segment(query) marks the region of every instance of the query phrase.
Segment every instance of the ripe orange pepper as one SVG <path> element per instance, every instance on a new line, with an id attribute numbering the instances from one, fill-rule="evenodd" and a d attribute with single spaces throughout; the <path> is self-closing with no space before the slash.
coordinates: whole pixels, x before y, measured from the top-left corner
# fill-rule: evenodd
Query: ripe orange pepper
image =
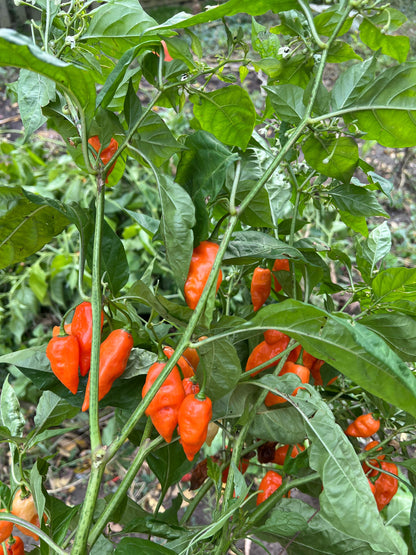
<path id="1" fill-rule="evenodd" d="M 373 477 L 377 475 L 378 471 L 369 467 L 364 461 L 362 464 L 363 472 L 369 477 Z M 374 459 L 369 459 L 369 463 L 376 467 L 379 463 L 376 461 L 380 461 L 386 458 L 384 454 L 378 456 Z M 370 441 L 372 442 L 368 443 L 364 449 L 366 451 L 368 451 L 379 445 L 380 441 Z M 382 447 L 376 450 L 382 450 Z"/>
<path id="2" fill-rule="evenodd" d="M 281 339 L 271 344 L 264 341 L 258 344 L 253 350 L 249 356 L 246 365 L 245 371 L 248 371 L 270 360 L 285 350 L 289 344 L 290 338 L 282 333 Z M 280 359 L 277 360 L 268 365 L 261 370 L 255 372 L 251 375 L 253 376 L 265 369 L 273 367 L 278 364 Z"/>
<path id="3" fill-rule="evenodd" d="M 308 383 L 310 375 L 309 369 L 305 366 L 296 364 L 288 360 L 283 366 L 282 370 L 279 372 L 279 376 L 289 373 L 295 374 L 301 379 L 302 383 Z M 269 392 L 266 397 L 265 401 L 265 405 L 269 407 L 277 404 L 286 402 L 287 400 L 280 396 L 273 394 Z M 293 396 L 297 395 L 297 393 L 301 388 L 299 385 L 292 393 Z"/>
<path id="4" fill-rule="evenodd" d="M 102 150 L 101 149 L 100 158 L 104 166 L 108 163 L 116 152 L 118 148 L 118 142 L 113 138 L 111 138 L 109 145 Z M 96 135 L 89 138 L 88 142 L 97 153 L 98 153 L 101 147 L 101 143 L 98 136 Z M 108 171 L 107 176 L 105 182 L 108 183 L 108 177 L 114 168 L 116 162 L 114 162 Z"/>
<path id="5" fill-rule="evenodd" d="M 100 347 L 99 380 L 98 400 L 101 400 L 110 390 L 115 380 L 121 376 L 125 370 L 133 345 L 133 337 L 129 332 L 123 329 L 116 329 L 111 332 L 103 342 Z M 86 411 L 89 407 L 90 387 L 90 376 L 89 376 L 86 388 L 84 400 L 82 407 L 82 411 Z"/>
<path id="6" fill-rule="evenodd" d="M 374 494 L 378 509 L 380 511 L 388 504 L 397 492 L 398 488 L 398 479 L 390 475 L 381 472 L 380 475 L 374 482 L 375 490 Z M 380 463 L 382 469 L 387 471 L 397 476 L 398 474 L 398 468 L 394 463 L 382 461 Z"/>
<path id="7" fill-rule="evenodd" d="M 5 520 L 0 520 L 0 543 L 6 540 L 12 534 L 13 528 L 13 523 Z M 6 509 L 0 509 L 0 512 L 7 512 Z"/>
<path id="8" fill-rule="evenodd" d="M 272 272 L 283 271 L 290 271 L 290 267 L 288 259 L 277 259 L 274 263 L 272 270 Z M 277 278 L 273 275 L 274 284 L 274 288 L 275 292 L 279 292 L 282 288 L 282 287 Z"/>
<path id="9" fill-rule="evenodd" d="M 271 289 L 271 280 L 272 276 L 271 272 L 268 268 L 256 267 L 253 274 L 251 282 L 251 286 L 250 290 L 253 307 L 253 311 L 258 311 L 268 299 L 270 295 Z"/>
<path id="10" fill-rule="evenodd" d="M 274 457 L 273 462 L 280 465 L 283 465 L 288 451 L 290 447 L 289 445 L 284 445 L 276 449 Z M 302 450 L 303 452 L 305 448 L 302 444 L 298 444 L 293 446 L 290 453 L 290 458 L 295 458 Z"/>
<path id="11" fill-rule="evenodd" d="M 345 431 L 346 435 L 354 437 L 359 437 L 366 438 L 371 436 L 379 430 L 380 426 L 380 420 L 375 420 L 372 415 L 372 413 L 367 413 L 369 414 L 364 414 L 358 417 L 349 425 Z"/>
<path id="12" fill-rule="evenodd" d="M 204 289 L 215 260 L 219 247 L 215 242 L 203 241 L 195 249 L 194 247 L 187 278 L 185 283 L 184 292 L 186 303 L 191 309 L 195 309 L 198 303 Z M 217 280 L 216 290 L 217 292 L 222 281 L 222 272 L 220 269 Z"/>
<path id="13" fill-rule="evenodd" d="M 90 302 L 82 302 L 76 307 L 71 325 L 71 332 L 78 340 L 80 351 L 80 359 L 79 363 L 81 376 L 85 376 L 88 372 L 90 368 L 92 337 L 92 307 Z M 103 326 L 104 316 L 103 311 L 101 311 L 101 330 Z"/>
<path id="14" fill-rule="evenodd" d="M 263 478 L 259 486 L 259 492 L 257 496 L 256 504 L 258 505 L 265 501 L 269 497 L 282 485 L 283 480 L 281 475 L 274 471 L 269 470 Z"/>
<path id="15" fill-rule="evenodd" d="M 167 443 L 171 441 L 173 433 L 178 423 L 178 416 L 180 407 L 186 397 L 180 375 L 176 365 L 163 383 L 147 408 L 145 414 L 150 417 L 154 426 L 160 435 L 164 438 Z M 155 362 L 149 369 L 144 386 L 142 390 L 142 398 L 144 398 L 152 385 L 164 368 L 166 364 L 165 362 Z"/>
<path id="16" fill-rule="evenodd" d="M 181 356 L 177 363 L 181 370 L 184 378 L 189 378 L 195 375 L 193 366 L 189 362 L 185 357 L 186 356 Z M 169 360 L 175 351 L 172 347 L 168 346 L 163 346 L 163 352 Z"/>
<path id="17" fill-rule="evenodd" d="M 60 332 L 60 326 L 54 326 L 52 330 L 52 337 L 54 337 L 59 336 Z M 71 323 L 69 324 L 65 324 L 64 326 L 64 330 L 66 334 L 71 335 Z"/>
<path id="18" fill-rule="evenodd" d="M 33 496 L 29 493 L 24 497 L 20 488 L 14 496 L 11 509 L 11 513 L 20 518 L 38 527 L 40 527 L 39 517 L 34 502 Z M 39 540 L 39 536 L 33 532 L 19 525 L 15 525 L 22 533 L 31 537 L 37 541 Z"/>
<path id="19" fill-rule="evenodd" d="M 14 536 L 12 542 L 9 538 L 6 542 L 6 555 L 25 555 L 24 546 L 24 544 L 21 538 L 17 536 Z M 4 551 L 1 545 L 0 547 L 0 555 L 4 555 Z"/>
<path id="20" fill-rule="evenodd" d="M 50 362 L 52 371 L 62 384 L 70 390 L 73 395 L 77 393 L 79 382 L 78 365 L 79 367 L 79 346 L 77 338 L 72 335 L 61 336 L 59 335 L 52 338 L 49 342 L 46 349 L 46 355 Z"/>
<path id="21" fill-rule="evenodd" d="M 200 389 L 199 384 L 195 382 L 190 378 L 183 378 L 182 383 L 184 390 L 186 396 L 191 394 L 195 394 L 199 393 Z"/>
<path id="22" fill-rule="evenodd" d="M 182 445 L 186 456 L 188 460 L 192 461 L 201 448 L 207 437 L 208 425 L 212 417 L 212 403 L 209 397 L 201 398 L 194 394 L 186 396 L 179 409 L 178 418 L 178 432 L 180 436 L 180 442 Z"/>

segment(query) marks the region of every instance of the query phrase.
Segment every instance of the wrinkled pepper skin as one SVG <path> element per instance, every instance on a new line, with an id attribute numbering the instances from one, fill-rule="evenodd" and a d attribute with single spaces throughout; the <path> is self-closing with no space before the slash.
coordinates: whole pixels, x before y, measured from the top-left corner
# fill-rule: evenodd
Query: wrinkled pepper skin
<path id="1" fill-rule="evenodd" d="M 78 341 L 75 336 L 71 335 L 61 336 L 52 337 L 47 346 L 46 351 L 46 355 L 50 362 L 52 371 L 55 375 L 73 394 L 77 393 L 79 382 L 79 375 L 78 371 L 79 363 L 79 346 Z"/>
<path id="2" fill-rule="evenodd" d="M 212 417 L 212 401 L 207 397 L 200 399 L 194 394 L 185 397 L 180 407 L 178 417 L 178 432 L 180 436 L 180 442 L 182 445 L 186 456 L 191 462 L 199 451 L 206 439 L 207 435 L 208 425 Z"/>
<path id="3" fill-rule="evenodd" d="M 258 311 L 268 299 L 270 295 L 271 289 L 272 275 L 270 270 L 266 268 L 258 267 L 254 270 L 252 277 L 250 291 L 251 295 L 251 299 L 253 306 L 253 311 Z"/>
<path id="4" fill-rule="evenodd" d="M 194 310 L 198 303 L 203 291 L 214 263 L 219 247 L 215 242 L 203 241 L 195 249 L 194 247 L 187 278 L 185 283 L 184 292 L 186 302 L 189 307 Z M 217 292 L 222 281 L 222 272 L 220 269 L 217 280 L 216 290 Z"/>
<path id="5" fill-rule="evenodd" d="M 371 436 L 379 430 L 380 426 L 380 421 L 373 418 L 372 413 L 367 413 L 369 414 L 364 414 L 356 418 L 347 428 L 345 432 L 347 436 L 355 437 L 359 437 L 366 438 Z"/>
<path id="6" fill-rule="evenodd" d="M 253 350 L 249 356 L 246 365 L 245 371 L 249 371 L 273 358 L 278 355 L 286 349 L 290 340 L 288 336 L 284 336 L 280 340 L 270 344 L 265 341 L 258 344 Z M 273 362 L 262 369 L 252 373 L 252 376 L 256 375 L 263 370 L 276 366 L 279 362 L 280 358 Z"/>
<path id="7" fill-rule="evenodd" d="M 25 497 L 21 498 L 21 490 L 19 489 L 14 496 L 12 504 L 11 511 L 14 515 L 38 527 L 40 527 L 39 517 L 36 509 L 33 497 L 30 493 Z M 19 525 L 15 526 L 24 534 L 33 538 L 37 541 L 39 540 L 39 536 L 33 532 Z"/>
<path id="8" fill-rule="evenodd" d="M 178 416 L 180 407 L 185 398 L 185 394 L 178 368 L 175 366 L 163 383 L 147 408 L 145 414 L 150 417 L 154 426 L 158 432 L 168 444 L 171 441 L 173 433 L 178 423 Z M 149 369 L 144 386 L 142 390 L 142 398 L 144 398 L 152 385 L 167 364 L 163 362 L 156 362 Z"/>
<path id="9" fill-rule="evenodd" d="M 195 394 L 199 393 L 200 389 L 199 384 L 195 382 L 190 378 L 184 378 L 182 381 L 183 386 L 186 397 L 188 395 Z"/>
<path id="10" fill-rule="evenodd" d="M 25 555 L 24 546 L 24 544 L 21 538 L 17 536 L 14 536 L 14 543 L 10 543 L 9 541 L 6 541 L 6 555 Z M 4 551 L 1 545 L 0 547 L 0 555 L 4 555 Z"/>
<path id="11" fill-rule="evenodd" d="M 380 511 L 388 504 L 397 492 L 398 488 L 398 479 L 384 473 L 380 473 L 379 477 L 374 481 L 375 490 L 374 494 L 378 509 Z M 398 468 L 394 463 L 382 461 L 380 463 L 382 469 L 392 473 L 397 476 L 398 474 Z"/>
<path id="12" fill-rule="evenodd" d="M 284 465 L 285 459 L 291 446 L 290 457 L 295 458 L 299 453 L 305 449 L 303 445 L 298 444 L 293 446 L 284 445 L 276 449 L 274 456 L 273 462 L 280 465 Z"/>
<path id="13" fill-rule="evenodd" d="M 290 267 L 288 259 L 276 259 L 272 268 L 272 272 L 283 271 L 290 271 Z M 274 287 L 275 292 L 279 292 L 282 288 L 282 287 L 277 278 L 273 275 Z"/>
<path id="14" fill-rule="evenodd" d="M 283 366 L 282 370 L 279 372 L 279 376 L 289 373 L 293 373 L 299 377 L 302 383 L 309 383 L 310 373 L 309 369 L 305 366 L 294 363 L 288 360 Z M 286 402 L 286 400 L 282 397 L 269 392 L 266 397 L 265 401 L 265 405 L 268 407 L 274 406 L 273 405 Z M 303 388 L 299 386 L 292 392 L 292 396 L 296 396 L 298 391 Z"/>
<path id="15" fill-rule="evenodd" d="M 378 471 L 369 467 L 364 461 L 362 465 L 363 470 L 367 477 L 373 477 L 377 475 Z M 379 462 L 378 461 L 384 460 L 385 456 L 384 454 L 378 456 L 374 459 L 370 459 L 368 462 L 374 466 L 380 466 Z M 381 442 L 377 441 L 371 441 L 371 442 L 367 444 L 364 450 L 368 451 L 376 447 Z M 378 447 L 380 448 L 376 450 L 382 450 L 382 447 Z"/>
<path id="16" fill-rule="evenodd" d="M 133 345 L 133 337 L 129 332 L 123 329 L 116 329 L 111 332 L 103 342 L 100 347 L 99 378 L 98 400 L 101 400 L 110 390 L 115 380 L 121 376 L 125 370 Z M 90 385 L 90 375 L 89 377 L 82 407 L 82 411 L 86 411 L 89 407 Z"/>
<path id="17" fill-rule="evenodd" d="M 104 166 L 110 161 L 112 157 L 116 152 L 118 148 L 118 142 L 113 138 L 111 138 L 109 145 L 100 152 L 100 158 Z M 97 154 L 101 147 L 101 143 L 98 136 L 89 137 L 88 142 L 92 147 Z M 114 168 L 115 164 L 115 161 L 108 171 L 106 180 L 106 184 L 108 181 L 108 177 Z"/>
<path id="18" fill-rule="evenodd" d="M 76 307 L 71 325 L 71 334 L 75 336 L 78 340 L 80 351 L 80 359 L 79 363 L 81 376 L 85 376 L 88 372 L 90 368 L 92 339 L 92 310 L 91 303 L 87 302 L 83 302 Z M 102 330 L 104 316 L 103 312 L 101 312 L 101 328 Z"/>
<path id="19" fill-rule="evenodd" d="M 256 504 L 258 505 L 265 501 L 269 497 L 282 485 L 282 476 L 276 472 L 269 470 L 263 478 L 259 486 L 259 492 L 257 496 Z"/>
<path id="20" fill-rule="evenodd" d="M 182 354 L 177 363 L 181 371 L 184 378 L 189 378 L 195 375 L 193 366 L 189 362 Z M 163 352 L 169 360 L 175 351 L 172 347 L 168 346 L 163 346 Z"/>
<path id="21" fill-rule="evenodd" d="M 0 520 L 0 543 L 8 539 L 8 537 L 12 534 L 13 528 L 13 523 L 5 520 Z M 6 509 L 0 509 L 0 512 L 7 512 Z"/>

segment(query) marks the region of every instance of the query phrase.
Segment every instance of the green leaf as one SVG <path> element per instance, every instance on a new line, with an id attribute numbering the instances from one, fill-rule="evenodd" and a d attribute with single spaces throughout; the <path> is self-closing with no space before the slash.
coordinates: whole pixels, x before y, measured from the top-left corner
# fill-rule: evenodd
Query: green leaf
<path id="1" fill-rule="evenodd" d="M 353 64 L 344 71 L 341 74 L 335 82 L 331 92 L 331 95 L 333 99 L 334 109 L 340 109 L 348 103 L 352 104 L 366 87 L 373 82 L 375 74 L 376 62 L 376 58 L 374 57 L 361 63 Z"/>
<path id="2" fill-rule="evenodd" d="M 124 537 L 118 544 L 115 550 L 115 555 L 144 555 L 142 554 L 151 555 L 175 555 L 176 552 L 152 541 L 139 538 L 134 538 Z"/>
<path id="3" fill-rule="evenodd" d="M 56 543 L 60 544 L 67 535 L 72 518 L 79 512 L 79 506 L 69 507 L 62 501 L 54 497 L 48 495 L 46 498 L 46 504 L 49 510 L 49 514 L 51 515 L 51 519 L 50 523 L 52 538 Z"/>
<path id="4" fill-rule="evenodd" d="M 224 258 L 224 262 L 228 264 L 243 264 L 254 263 L 260 259 L 265 258 L 272 260 L 286 258 L 290 258 L 304 260 L 303 256 L 298 250 L 271 236 L 257 231 L 247 231 L 243 232 L 235 232 L 233 235 Z"/>
<path id="5" fill-rule="evenodd" d="M 176 484 L 182 477 L 185 474 L 193 467 L 193 463 L 187 460 L 182 447 L 179 442 L 173 442 L 151 453 L 146 459 L 150 468 L 158 478 L 163 490 L 165 490 L 172 485 Z"/>
<path id="6" fill-rule="evenodd" d="M 339 9 L 339 5 L 336 5 L 325 10 L 314 17 L 314 23 L 318 34 L 323 35 L 327 37 L 331 36 L 335 29 L 341 19 L 342 15 Z M 353 18 L 349 16 L 344 22 L 337 36 L 340 36 L 346 33 L 350 28 L 353 22 Z"/>
<path id="7" fill-rule="evenodd" d="M 408 367 L 388 346 L 379 336 L 361 324 L 331 315 L 322 310 L 298 301 L 288 300 L 277 304 L 269 305 L 259 310 L 256 316 L 252 319 L 251 324 L 259 326 L 263 329 L 278 329 L 297 340 L 307 352 L 331 365 L 369 392 L 402 409 L 416 417 L 416 385 L 413 374 Z"/>
<path id="8" fill-rule="evenodd" d="M 36 433 L 38 434 L 47 428 L 60 425 L 63 421 L 74 417 L 78 412 L 77 408 L 67 403 L 54 393 L 50 391 L 46 391 L 42 395 L 39 400 L 34 421 L 36 428 Z"/>
<path id="9" fill-rule="evenodd" d="M 363 43 L 373 50 L 377 50 L 381 49 L 382 53 L 395 59 L 400 63 L 405 62 L 410 48 L 410 39 L 406 36 L 388 35 L 376 26 L 372 21 L 367 18 L 364 18 L 359 27 L 360 37 Z"/>
<path id="10" fill-rule="evenodd" d="M 171 268 L 176 281 L 182 289 L 184 285 L 188 274 L 193 248 L 193 236 L 192 229 L 195 224 L 195 214 L 194 207 L 190 198 L 186 191 L 167 177 L 163 175 L 159 175 L 159 191 L 161 200 L 162 210 L 161 230 L 164 238 L 167 260 Z"/>
<path id="11" fill-rule="evenodd" d="M 292 407 L 281 407 L 275 410 L 269 410 L 263 405 L 258 411 L 250 427 L 250 435 L 254 438 L 259 438 L 265 441 L 277 441 L 284 444 L 293 444 L 303 442 L 306 436 L 305 426 L 303 421 Z"/>
<path id="12" fill-rule="evenodd" d="M 193 108 L 194 114 L 203 129 L 213 134 L 219 140 L 228 145 L 237 146 L 245 150 L 251 137 L 253 131 L 256 118 L 256 112 L 249 94 L 243 89 L 236 85 L 232 85 L 206 93 L 199 92 L 191 95 L 190 100 L 194 106 Z"/>
<path id="13" fill-rule="evenodd" d="M 416 301 L 416 269 L 412 268 L 401 268 L 391 268 L 380 272 L 373 280 L 371 285 L 374 293 L 377 299 L 386 303 L 394 301 L 398 299 L 410 301 Z"/>
<path id="14" fill-rule="evenodd" d="M 296 124 L 300 122 L 304 115 L 306 108 L 303 101 L 304 93 L 304 89 L 298 86 L 291 84 L 282 84 L 284 85 L 267 86 L 263 87 L 268 93 L 272 105 L 281 120 Z"/>
<path id="15" fill-rule="evenodd" d="M 132 81 L 130 78 L 128 85 L 127 93 L 125 97 L 124 106 L 124 114 L 129 131 L 138 120 L 140 116 L 142 111 L 142 107 L 139 99 L 133 87 Z"/>
<path id="16" fill-rule="evenodd" d="M 359 233 L 365 237 L 368 237 L 369 234 L 367 225 L 366 220 L 364 216 L 354 216 L 348 212 L 345 212 L 341 210 L 339 212 L 341 219 L 346 225 L 346 226 Z"/>
<path id="17" fill-rule="evenodd" d="M 199 383 L 203 383 L 204 373 L 206 374 L 206 393 L 213 401 L 222 397 L 234 389 L 241 375 L 241 364 L 237 353 L 233 345 L 225 339 L 218 339 L 217 341 L 208 343 L 199 349 L 200 361 L 196 371 Z"/>
<path id="18" fill-rule="evenodd" d="M 151 112 L 144 119 L 131 140 L 132 145 L 136 148 L 146 161 L 149 161 L 157 167 L 161 166 L 165 162 L 174 154 L 180 151 L 181 147 L 174 137 L 169 129 L 162 119 L 158 114 Z M 131 154 L 134 156 L 134 150 Z"/>
<path id="19" fill-rule="evenodd" d="M 28 38 L 10 29 L 0 29 L 0 65 L 17 67 L 35 72 L 56 82 L 58 88 L 76 98 L 87 114 L 92 114 L 94 107 L 96 94 L 94 81 L 88 71 L 72 64 L 66 63 L 50 55 L 39 48 Z"/>
<path id="20" fill-rule="evenodd" d="M 362 60 L 361 56 L 355 53 L 353 49 L 348 43 L 341 41 L 335 41 L 331 46 L 328 52 L 327 63 L 341 63 L 350 60 L 355 59 Z"/>
<path id="21" fill-rule="evenodd" d="M 352 137 L 337 137 L 333 135 L 328 135 L 325 137 L 320 135 L 319 139 L 311 136 L 303 143 L 303 151 L 306 161 L 315 169 L 321 173 L 329 177 L 333 177 L 347 183 L 349 182 L 357 166 L 359 158 L 358 146 Z"/>
<path id="22" fill-rule="evenodd" d="M 280 41 L 276 34 L 268 32 L 267 28 L 257 22 L 252 17 L 251 39 L 253 50 L 259 53 L 262 58 L 272 57 L 276 56 L 280 47 Z"/>
<path id="23" fill-rule="evenodd" d="M 388 217 L 388 213 L 384 211 L 382 207 L 378 202 L 376 196 L 373 192 L 369 191 L 363 187 L 359 187 L 348 183 L 346 184 L 341 184 L 330 189 L 328 192 L 331 199 L 336 208 L 343 212 L 347 212 L 354 216 L 381 216 Z"/>
<path id="24" fill-rule="evenodd" d="M 281 536 L 289 538 L 296 535 L 300 531 L 302 531 L 308 528 L 308 522 L 303 515 L 294 513 L 277 508 L 270 515 L 263 526 L 252 529 L 253 533 L 258 537 L 267 541 L 272 541 L 277 536 Z"/>
<path id="25" fill-rule="evenodd" d="M 0 401 L 1 423 L 15 436 L 22 437 L 25 424 L 25 420 L 21 411 L 19 401 L 13 388 L 10 384 L 7 376 L 2 386 Z"/>
<path id="26" fill-rule="evenodd" d="M 3 214 L 0 218 L 0 269 L 23 260 L 39 250 L 66 227 L 68 220 L 58 211 L 47 204 L 35 204 L 28 199 L 23 189 L 19 187 L 10 187 L 2 186 L 0 190 L 0 204 Z M 43 201 L 42 197 L 38 196 L 39 203 Z"/>
<path id="27" fill-rule="evenodd" d="M 30 136 L 33 132 L 37 131 L 46 120 L 42 113 L 42 107 L 46 106 L 50 100 L 53 100 L 55 96 L 55 83 L 42 75 L 23 69 L 20 72 L 18 82 L 18 99 L 19 111 L 25 131 L 25 139 Z"/>
<path id="28" fill-rule="evenodd" d="M 370 234 L 363 246 L 362 254 L 370 265 L 370 272 L 372 273 L 377 263 L 383 259 L 390 251 L 391 247 L 391 234 L 387 222 L 384 222 L 375 228 Z"/>

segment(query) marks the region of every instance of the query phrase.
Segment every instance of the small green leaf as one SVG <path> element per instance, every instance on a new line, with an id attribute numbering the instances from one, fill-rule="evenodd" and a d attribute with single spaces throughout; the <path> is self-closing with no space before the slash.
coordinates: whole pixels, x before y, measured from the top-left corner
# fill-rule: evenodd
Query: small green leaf
<path id="1" fill-rule="evenodd" d="M 228 264 L 244 264 L 253 263 L 260 259 L 265 258 L 272 260 L 284 258 L 304 259 L 299 250 L 291 247 L 286 243 L 275 238 L 267 234 L 255 231 L 247 231 L 245 232 L 235 232 L 233 235 L 224 258 L 224 262 Z"/>
<path id="2" fill-rule="evenodd" d="M 303 150 L 306 161 L 315 169 L 321 173 L 329 177 L 333 177 L 347 183 L 349 182 L 357 166 L 359 158 L 358 146 L 352 137 L 337 137 L 333 135 L 327 135 L 326 137 L 322 136 L 319 139 L 312 136 L 307 139 L 303 145 Z"/>
<path id="3" fill-rule="evenodd" d="M 118 544 L 114 553 L 116 555 L 139 555 L 143 554 L 150 555 L 175 555 L 177 552 L 149 540 L 138 538 L 134 538 L 124 537 Z"/>
<path id="4" fill-rule="evenodd" d="M 306 108 L 303 101 L 304 93 L 304 89 L 298 86 L 290 84 L 285 84 L 283 85 L 267 86 L 263 88 L 268 92 L 271 103 L 280 119 L 287 122 L 296 124 L 300 122 L 304 115 Z"/>
<path id="5" fill-rule="evenodd" d="M 328 52 L 327 63 L 341 63 L 350 60 L 355 59 L 362 60 L 361 56 L 355 53 L 353 49 L 348 43 L 341 41 L 335 41 L 331 46 Z"/>
<path id="6" fill-rule="evenodd" d="M 38 130 L 40 126 L 44 123 L 46 119 L 42 113 L 42 107 L 46 106 L 50 100 L 53 100 L 55 96 L 55 83 L 42 75 L 22 68 L 20 72 L 18 82 L 18 100 L 19 110 L 25 130 L 25 140 L 34 132 Z"/>
<path id="7" fill-rule="evenodd" d="M 200 361 L 196 373 L 199 383 L 202 383 L 204 375 L 206 373 L 206 394 L 213 400 L 219 399 L 234 389 L 241 375 L 241 364 L 237 353 L 233 345 L 225 339 L 218 339 L 215 343 L 211 342 L 203 346 L 199 349 Z"/>
<path id="8" fill-rule="evenodd" d="M 363 187 L 359 187 L 351 184 L 342 184 L 328 190 L 328 193 L 333 203 L 340 211 L 349 213 L 354 216 L 363 216 L 367 217 L 372 216 L 381 216 L 388 217 L 388 214 L 378 202 L 375 194 Z"/>
<path id="9" fill-rule="evenodd" d="M 387 313 L 377 313 L 366 315 L 360 319 L 360 322 L 383 338 L 390 346 L 403 360 L 411 362 L 416 361 L 416 319 L 408 315 L 391 311 Z"/>
<path id="10" fill-rule="evenodd" d="M 78 413 L 78 409 L 66 402 L 53 392 L 49 391 L 45 391 L 40 398 L 38 403 L 34 422 L 36 426 L 36 433 L 39 433 L 45 429 L 55 426 L 59 426 L 63 421 L 72 418 Z"/>
<path id="11" fill-rule="evenodd" d="M 4 426 L 15 436 L 22 437 L 25 424 L 25 420 L 21 411 L 19 401 L 13 388 L 10 384 L 7 376 L 2 386 L 0 401 L 1 420 Z"/>
<path id="12" fill-rule="evenodd" d="M 157 167 L 161 166 L 165 162 L 174 154 L 182 149 L 163 120 L 158 114 L 151 112 L 144 119 L 131 140 L 132 144 L 144 158 L 146 162 L 149 161 Z M 134 156 L 134 150 L 131 154 Z"/>
<path id="13" fill-rule="evenodd" d="M 387 222 L 384 222 L 375 228 L 370 234 L 363 246 L 362 253 L 364 257 L 369 263 L 371 268 L 370 271 L 372 273 L 377 263 L 381 261 L 391 250 L 391 234 Z"/>
<path id="14" fill-rule="evenodd" d="M 396 267 L 398 268 L 392 268 L 379 272 L 372 282 L 372 288 L 374 293 L 379 300 L 386 303 L 400 299 L 410 301 L 416 301 L 416 269 L 412 268 Z"/>

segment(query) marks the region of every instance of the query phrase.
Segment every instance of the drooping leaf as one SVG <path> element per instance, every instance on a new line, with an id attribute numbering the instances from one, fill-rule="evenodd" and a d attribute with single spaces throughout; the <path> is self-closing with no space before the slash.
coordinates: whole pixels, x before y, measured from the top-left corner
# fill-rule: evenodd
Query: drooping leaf
<path id="1" fill-rule="evenodd" d="M 163 120 L 158 114 L 151 112 L 146 116 L 133 136 L 131 140 L 132 144 L 144 158 L 147 163 L 148 161 L 158 167 L 168 160 L 174 154 L 180 151 L 181 147 Z M 135 155 L 133 150 L 132 155 Z"/>
<path id="2" fill-rule="evenodd" d="M 18 99 L 19 111 L 25 130 L 25 138 L 29 137 L 33 132 L 37 131 L 46 120 L 42 113 L 42 108 L 47 105 L 49 101 L 54 99 L 55 93 L 55 83 L 42 75 L 23 69 L 20 72 L 18 82 Z"/>
<path id="3" fill-rule="evenodd" d="M 252 263 L 261 258 L 274 259 L 288 258 L 303 259 L 302 255 L 298 250 L 271 236 L 257 231 L 247 231 L 245 232 L 235 232 L 229 244 L 223 261 L 229 264 L 243 264 Z"/>
<path id="4" fill-rule="evenodd" d="M 0 411 L 2 424 L 15 436 L 22 436 L 25 424 L 25 420 L 21 411 L 19 400 L 13 388 L 10 384 L 7 376 L 2 386 L 0 401 Z"/>
<path id="5" fill-rule="evenodd" d="M 381 216 L 388 217 L 387 213 L 378 202 L 375 193 L 366 189 L 350 184 L 342 184 L 330 189 L 329 194 L 335 206 L 342 212 L 348 212 L 354 216 Z"/>
<path id="6" fill-rule="evenodd" d="M 75 407 L 67 403 L 54 393 L 50 391 L 45 391 L 40 398 L 38 403 L 34 422 L 36 426 L 36 434 L 40 433 L 44 429 L 60 425 L 65 420 L 73 417 L 78 413 L 78 409 Z"/>
<path id="7" fill-rule="evenodd" d="M 173 551 L 164 546 L 148 540 L 140 538 L 128 537 L 124 537 L 118 544 L 115 551 L 115 555 L 133 555 L 142 553 L 146 553 L 146 555 L 175 555 L 176 551 Z"/>

